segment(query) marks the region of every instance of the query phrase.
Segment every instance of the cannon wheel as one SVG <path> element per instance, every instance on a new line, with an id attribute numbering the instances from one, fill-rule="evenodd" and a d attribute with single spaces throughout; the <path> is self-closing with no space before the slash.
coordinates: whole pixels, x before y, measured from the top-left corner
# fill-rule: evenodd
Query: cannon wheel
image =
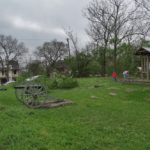
<path id="1" fill-rule="evenodd" d="M 26 105 L 31 106 L 35 105 L 37 106 L 41 104 L 42 103 L 47 100 L 48 95 L 47 92 L 47 88 L 41 84 L 37 83 L 39 84 L 35 83 L 26 83 L 28 84 L 24 84 L 17 87 L 16 88 L 15 92 L 17 99 Z"/>

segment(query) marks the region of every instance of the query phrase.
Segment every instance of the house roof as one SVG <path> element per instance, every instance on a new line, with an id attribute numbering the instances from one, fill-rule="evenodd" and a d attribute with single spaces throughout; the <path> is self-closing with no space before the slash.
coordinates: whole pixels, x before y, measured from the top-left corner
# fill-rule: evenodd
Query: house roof
<path id="1" fill-rule="evenodd" d="M 136 55 L 150 55 L 150 47 L 142 47 L 136 51 L 135 54 Z"/>
<path id="2" fill-rule="evenodd" d="M 10 69 L 14 70 L 18 70 L 19 69 L 19 65 L 18 61 L 12 60 L 8 62 L 10 63 L 9 64 L 11 68 Z M 5 69 L 6 69 L 6 65 L 4 63 L 4 68 L 2 68 L 1 62 L 0 64 L 0 70 Z"/>

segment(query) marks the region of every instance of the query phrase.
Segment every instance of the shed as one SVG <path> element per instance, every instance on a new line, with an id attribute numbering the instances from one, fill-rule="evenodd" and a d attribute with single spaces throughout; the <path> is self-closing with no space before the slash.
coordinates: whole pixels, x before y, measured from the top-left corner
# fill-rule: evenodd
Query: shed
<path id="1" fill-rule="evenodd" d="M 150 47 L 142 47 L 136 51 L 135 55 L 136 55 L 140 56 L 141 60 L 141 77 L 142 79 L 146 78 L 148 81 L 150 78 Z"/>

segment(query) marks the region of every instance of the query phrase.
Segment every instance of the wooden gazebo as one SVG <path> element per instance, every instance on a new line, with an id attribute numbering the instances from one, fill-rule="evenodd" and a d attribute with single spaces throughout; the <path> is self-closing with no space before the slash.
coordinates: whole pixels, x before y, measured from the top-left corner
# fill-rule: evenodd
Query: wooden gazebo
<path id="1" fill-rule="evenodd" d="M 148 81 L 150 78 L 150 47 L 141 47 L 140 49 L 136 51 L 135 55 L 136 55 L 140 56 L 141 60 L 141 78 L 144 79 L 146 78 Z"/>

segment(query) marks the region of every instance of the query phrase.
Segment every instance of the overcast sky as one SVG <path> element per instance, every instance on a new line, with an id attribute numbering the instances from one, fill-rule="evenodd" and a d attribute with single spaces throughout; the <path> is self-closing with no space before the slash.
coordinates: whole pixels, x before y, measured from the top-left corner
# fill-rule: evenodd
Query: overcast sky
<path id="1" fill-rule="evenodd" d="M 45 41 L 49 41 L 53 39 L 56 39 L 65 41 L 66 37 L 64 33 L 64 28 L 66 28 L 70 27 L 76 32 L 80 39 L 80 44 L 83 46 L 88 40 L 88 38 L 85 32 L 85 29 L 87 25 L 87 21 L 83 16 L 82 11 L 87 5 L 89 1 L 90 0 L 0 0 L 0 34 L 11 35 L 16 38 L 20 41 L 24 42 L 27 47 L 33 49 L 36 47 L 40 45 Z"/>

